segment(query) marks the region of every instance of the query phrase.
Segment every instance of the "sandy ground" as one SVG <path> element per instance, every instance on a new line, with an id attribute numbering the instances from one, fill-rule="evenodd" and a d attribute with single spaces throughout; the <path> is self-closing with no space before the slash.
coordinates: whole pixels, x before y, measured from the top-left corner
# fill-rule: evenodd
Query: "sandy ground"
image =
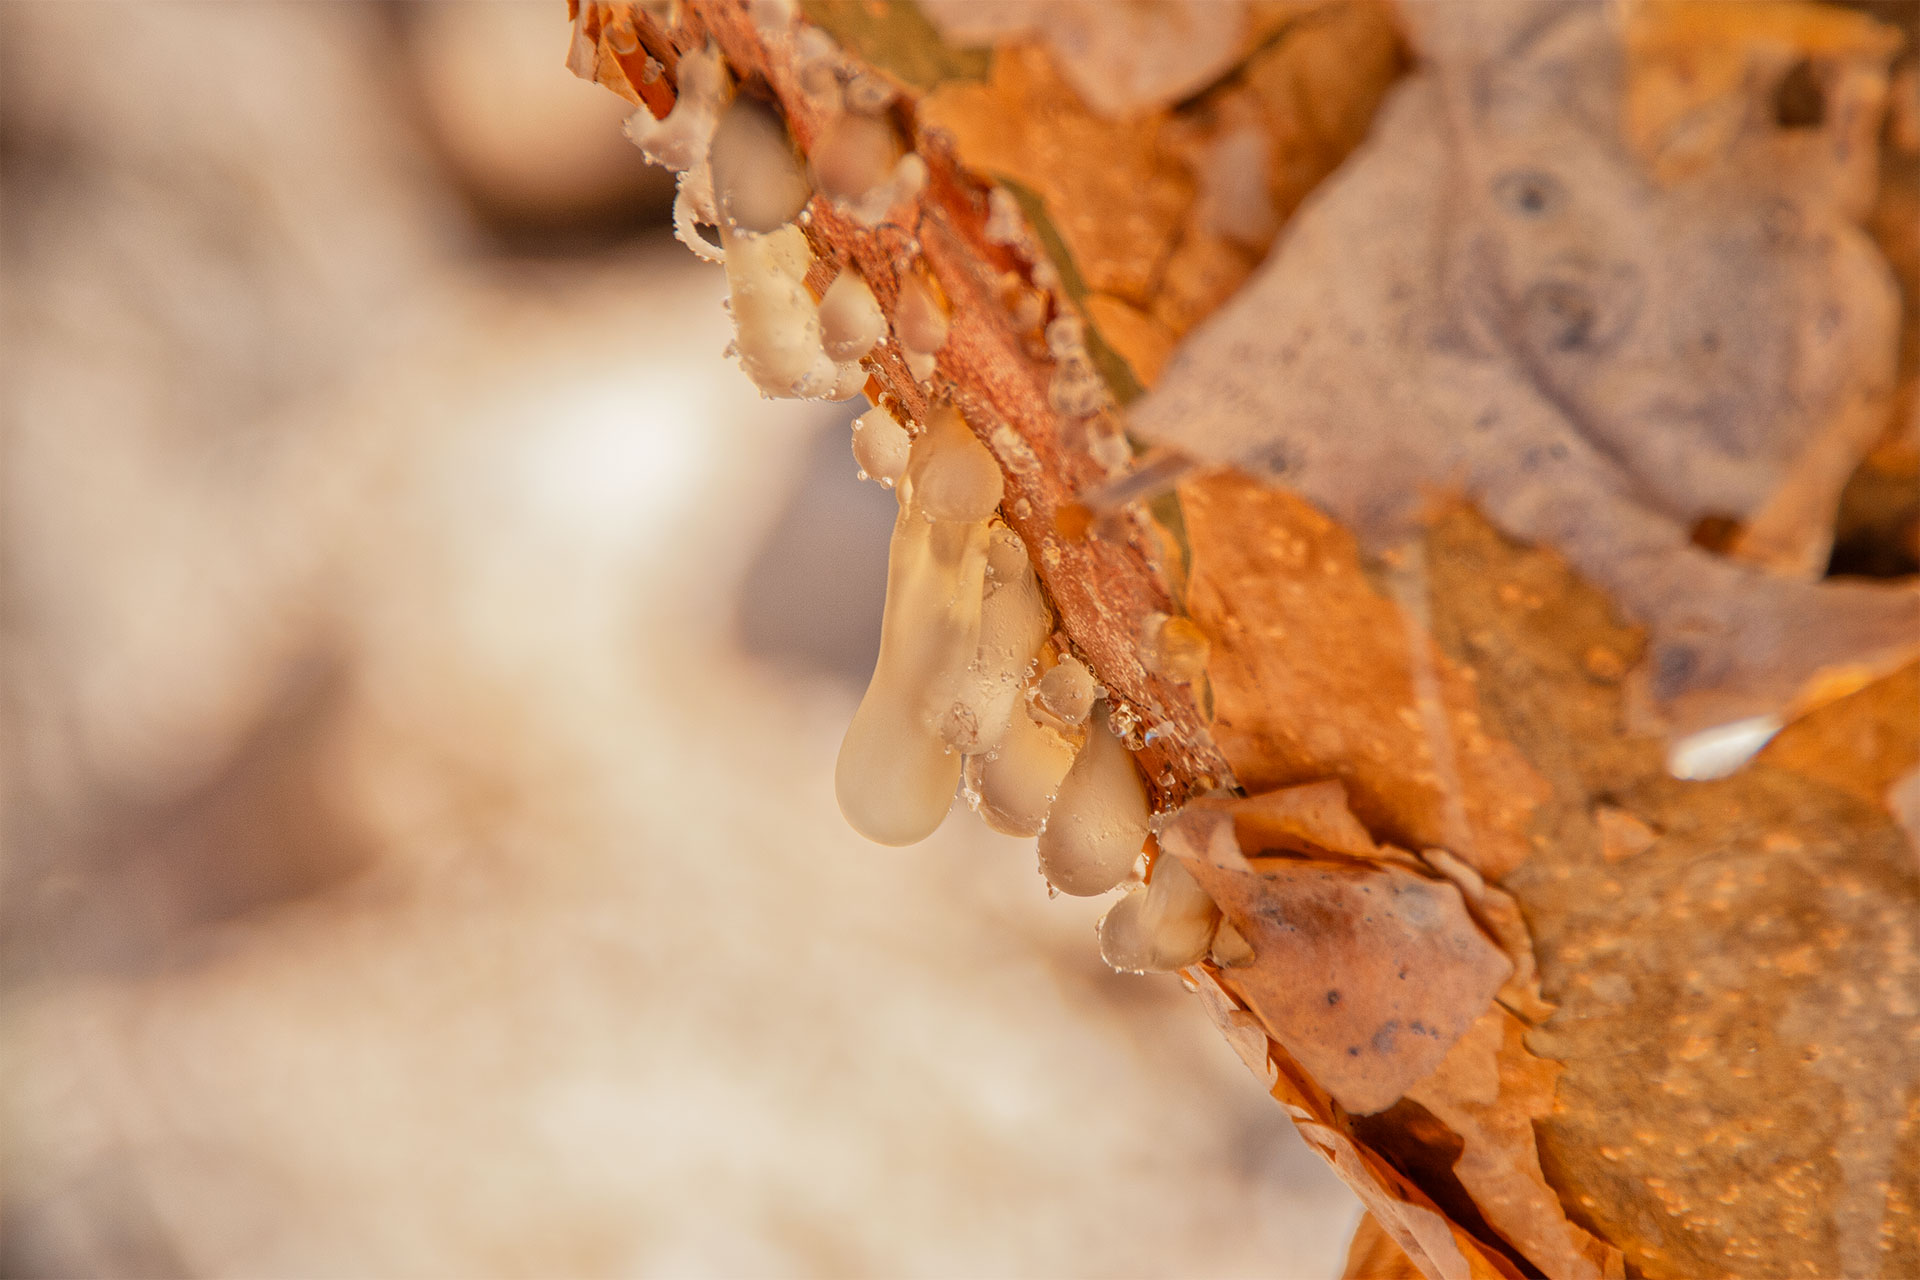
<path id="1" fill-rule="evenodd" d="M 994 837 L 962 810 L 921 848 L 881 850 L 848 832 L 832 804 L 831 763 L 874 647 L 891 496 L 854 480 L 842 407 L 762 403 L 726 361 L 720 274 L 661 242 L 538 262 L 491 254 L 395 116 L 390 26 L 353 5 L 147 6 L 15 3 L 0 18 L 6 169 L 6 846 L 0 916 L 0 1267 L 7 1275 L 1331 1276 L 1357 1212 L 1173 981 L 1106 973 L 1091 931 L 1103 904 L 1047 898 L 1028 842 Z M 146 55 L 84 93 L 50 67 L 104 33 Z"/>

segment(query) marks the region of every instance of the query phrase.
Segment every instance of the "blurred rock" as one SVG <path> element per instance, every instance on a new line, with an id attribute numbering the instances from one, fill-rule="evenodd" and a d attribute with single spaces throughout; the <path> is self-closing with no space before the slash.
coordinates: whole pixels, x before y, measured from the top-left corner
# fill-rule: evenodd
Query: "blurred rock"
<path id="1" fill-rule="evenodd" d="M 604 89 L 563 73 L 569 28 L 560 0 L 482 0 L 468 4 L 419 3 L 398 10 L 410 75 L 430 141 L 483 222 L 517 247 L 611 240 L 667 221 L 673 196 L 672 174 L 646 163 L 619 128 L 632 108 Z"/>

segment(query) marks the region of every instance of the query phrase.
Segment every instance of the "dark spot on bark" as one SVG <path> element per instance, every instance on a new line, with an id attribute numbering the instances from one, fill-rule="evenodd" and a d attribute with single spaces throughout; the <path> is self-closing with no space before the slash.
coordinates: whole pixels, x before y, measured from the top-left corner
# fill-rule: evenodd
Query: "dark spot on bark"
<path id="1" fill-rule="evenodd" d="M 1359 1046 L 1350 1046 L 1347 1052 L 1350 1057 L 1358 1057 L 1361 1051 Z"/>
<path id="2" fill-rule="evenodd" d="M 1799 206 L 1787 197 L 1780 196 L 1765 200 L 1760 206 L 1759 221 L 1762 240 L 1770 248 L 1779 249 L 1791 247 L 1804 236 L 1805 220 Z"/>
<path id="3" fill-rule="evenodd" d="M 1382 1054 L 1391 1054 L 1394 1049 L 1396 1035 L 1400 1025 L 1397 1020 L 1391 1020 L 1380 1027 L 1372 1037 L 1371 1044 L 1375 1051 Z"/>
<path id="4" fill-rule="evenodd" d="M 1558 351 L 1575 351 L 1589 346 L 1598 322 L 1598 306 L 1588 289 L 1572 280 L 1544 280 L 1530 288 L 1522 304 L 1527 330 L 1534 343 L 1543 348 Z"/>
<path id="5" fill-rule="evenodd" d="M 1340 993 L 1336 990 L 1329 990 L 1326 994 L 1326 1003 L 1330 1006 L 1336 1006 L 1340 1003 L 1341 997 Z"/>
<path id="6" fill-rule="evenodd" d="M 1297 454 L 1289 442 L 1277 441 L 1265 447 L 1259 455 L 1259 465 L 1274 475 L 1283 475 L 1295 469 L 1298 464 Z"/>
<path id="7" fill-rule="evenodd" d="M 1742 529 L 1740 521 L 1728 515 L 1710 514 L 1697 519 L 1690 532 L 1690 540 L 1697 546 L 1716 554 L 1725 554 L 1732 546 Z"/>
<path id="8" fill-rule="evenodd" d="M 1810 59 L 1802 58 L 1793 65 L 1782 79 L 1774 95 L 1774 113 L 1777 124 L 1784 129 L 1817 128 L 1824 124 L 1826 116 L 1826 93 Z"/>
<path id="9" fill-rule="evenodd" d="M 1565 203 L 1565 187 L 1554 175 L 1539 170 L 1521 170 L 1500 175 L 1494 182 L 1494 192 L 1500 203 L 1511 212 L 1528 219 L 1543 218 L 1558 210 Z"/>
<path id="10" fill-rule="evenodd" d="M 1654 682 L 1656 696 L 1663 698 L 1674 696 L 1685 688 L 1699 667 L 1699 656 L 1692 648 L 1682 645 L 1661 646 L 1656 655 Z"/>

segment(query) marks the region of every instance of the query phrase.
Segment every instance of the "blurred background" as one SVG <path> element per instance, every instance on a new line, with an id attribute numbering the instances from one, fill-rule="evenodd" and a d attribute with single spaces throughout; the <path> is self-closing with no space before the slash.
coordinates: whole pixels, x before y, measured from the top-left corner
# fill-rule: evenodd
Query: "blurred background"
<path id="1" fill-rule="evenodd" d="M 846 427 L 855 407 L 763 402 L 728 360 L 723 280 L 665 235 L 668 186 L 619 135 L 622 103 L 566 74 L 564 0 L 397 4 L 12 1 L 0 5 L 0 419 L 4 435 L 0 712 L 0 1272 L 8 1276 L 1332 1276 L 1358 1211 L 1171 978 L 1119 978 L 1101 965 L 1091 929 L 1104 903 L 1047 898 L 1031 849 L 958 813 L 923 847 L 882 850 L 847 831 L 832 802 L 831 763 L 875 652 L 892 496 L 855 480 Z"/>

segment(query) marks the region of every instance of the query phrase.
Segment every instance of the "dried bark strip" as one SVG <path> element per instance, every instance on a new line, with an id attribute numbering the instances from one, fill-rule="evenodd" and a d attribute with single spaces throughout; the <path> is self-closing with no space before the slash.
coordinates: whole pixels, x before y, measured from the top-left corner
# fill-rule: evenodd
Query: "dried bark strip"
<path id="1" fill-rule="evenodd" d="M 1135 740 L 1139 761 L 1161 804 L 1178 804 L 1198 778 L 1214 784 L 1232 777 L 1225 759 L 1214 745 L 1190 689 L 1148 670 L 1139 657 L 1138 635 L 1149 615 L 1178 611 L 1156 566 L 1161 535 L 1144 517 L 1078 542 L 1055 532 L 1055 516 L 1080 490 L 1106 478 L 1106 471 L 1084 448 L 1088 432 L 1118 427 L 1065 418 L 1048 403 L 1053 361 L 1032 352 L 1002 303 L 1002 280 L 1010 272 L 1032 288 L 1032 264 L 986 236 L 987 188 L 963 171 L 937 136 L 915 139 L 931 174 L 913 226 L 860 227 L 818 196 L 810 203 L 807 235 L 818 256 L 857 267 L 889 314 L 897 303 L 901 275 L 923 263 L 937 280 L 952 310 L 949 339 L 938 355 L 935 383 L 946 389 L 990 449 L 999 430 L 1011 430 L 1032 456 L 1007 467 L 1006 521 L 1021 534 L 1072 644 L 1091 664 L 1112 695 L 1129 707 L 1151 738 Z M 683 22 L 667 33 L 637 4 L 572 2 L 577 35 L 574 65 L 660 115 L 660 105 L 633 80 L 641 69 L 607 47 L 606 31 L 629 22 L 646 50 L 670 46 L 676 57 L 712 39 L 737 77 L 770 93 L 803 151 L 812 146 L 827 117 L 801 88 L 790 50 L 770 51 L 743 4 L 688 3 Z M 875 352 L 874 390 L 910 419 L 924 422 L 930 403 L 891 339 Z M 905 134 L 915 138 L 910 87 L 892 108 Z"/>

